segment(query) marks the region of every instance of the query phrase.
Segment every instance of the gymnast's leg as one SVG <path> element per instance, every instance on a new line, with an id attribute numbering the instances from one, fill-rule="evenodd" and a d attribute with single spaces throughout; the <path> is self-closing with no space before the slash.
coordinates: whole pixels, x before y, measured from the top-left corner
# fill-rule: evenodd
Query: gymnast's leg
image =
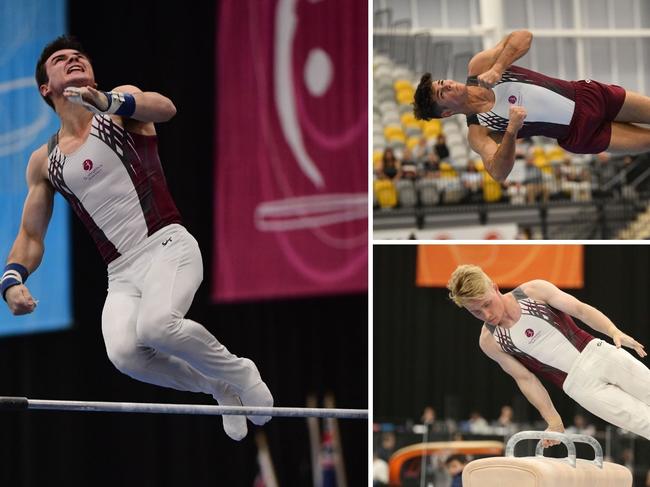
<path id="1" fill-rule="evenodd" d="M 650 440 L 650 372 L 643 363 L 637 360 L 628 352 L 601 340 L 597 341 L 587 349 L 588 354 L 572 368 L 564 385 L 565 392 L 583 407 L 608 422 L 644 437 Z"/>
<path id="2" fill-rule="evenodd" d="M 206 376 L 224 381 L 230 384 L 245 406 L 272 406 L 273 398 L 267 386 L 262 380 L 255 364 L 250 360 L 233 355 L 202 325 L 185 317 L 202 278 L 203 271 L 200 251 L 196 240 L 183 228 L 174 234 L 165 246 L 160 246 L 154 254 L 142 287 L 142 302 L 137 316 L 136 333 L 139 344 L 181 359 Z M 271 417 L 249 416 L 250 420 L 256 424 L 265 424 Z"/>
<path id="3" fill-rule="evenodd" d="M 612 122 L 612 129 L 610 143 L 607 151 L 616 154 L 632 154 L 650 151 L 650 129 L 637 126 L 630 123 Z"/>
<path id="4" fill-rule="evenodd" d="M 650 123 L 650 97 L 642 95 L 638 93 L 626 90 L 626 95 L 625 100 L 614 121 L 618 122 L 637 123 Z"/>
<path id="5" fill-rule="evenodd" d="M 102 331 L 108 356 L 118 370 L 137 380 L 156 385 L 184 391 L 208 393 L 212 395 L 220 405 L 241 406 L 239 398 L 225 382 L 208 378 L 193 368 L 185 361 L 137 343 L 136 330 L 136 321 L 141 299 L 134 290 L 130 292 L 124 290 L 120 292 L 109 292 L 102 314 Z M 247 435 L 246 417 L 223 415 L 223 424 L 225 432 L 232 438 L 238 441 Z"/>

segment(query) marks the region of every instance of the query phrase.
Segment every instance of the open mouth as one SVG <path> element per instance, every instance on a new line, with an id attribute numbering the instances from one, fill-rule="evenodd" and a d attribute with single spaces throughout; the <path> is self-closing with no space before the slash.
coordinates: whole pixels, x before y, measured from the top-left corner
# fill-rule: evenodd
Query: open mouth
<path id="1" fill-rule="evenodd" d="M 82 66 L 78 65 L 74 65 L 69 68 L 68 69 L 66 73 L 69 74 L 76 71 L 83 72 L 84 70 Z"/>

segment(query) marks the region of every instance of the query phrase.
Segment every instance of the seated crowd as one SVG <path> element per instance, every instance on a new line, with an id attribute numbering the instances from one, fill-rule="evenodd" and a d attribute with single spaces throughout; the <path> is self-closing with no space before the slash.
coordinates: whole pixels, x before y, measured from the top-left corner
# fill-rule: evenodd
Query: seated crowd
<path id="1" fill-rule="evenodd" d="M 444 134 L 439 134 L 434 144 L 424 137 L 412 149 L 406 148 L 399 150 L 388 147 L 375 159 L 374 172 L 374 208 L 388 209 L 398 207 L 433 206 L 442 204 L 487 203 L 499 202 L 517 205 L 533 204 L 555 200 L 590 201 L 594 195 L 598 195 L 604 184 L 614 178 L 624 166 L 631 163 L 632 158 L 612 159 L 607 152 L 593 157 L 573 157 L 556 145 L 541 145 L 531 140 L 520 140 L 517 144 L 517 158 L 511 174 L 505 183 L 498 183 L 486 171 L 480 159 L 469 159 L 465 167 L 459 167 L 451 160 Z"/>

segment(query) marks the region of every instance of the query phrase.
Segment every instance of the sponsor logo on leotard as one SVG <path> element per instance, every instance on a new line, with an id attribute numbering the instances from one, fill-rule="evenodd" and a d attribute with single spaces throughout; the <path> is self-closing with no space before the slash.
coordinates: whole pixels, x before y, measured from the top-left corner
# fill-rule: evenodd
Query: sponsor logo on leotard
<path id="1" fill-rule="evenodd" d="M 170 242 L 172 241 L 172 237 L 169 237 L 166 241 L 162 242 L 162 245 L 165 246 Z"/>
<path id="2" fill-rule="evenodd" d="M 103 169 L 103 163 L 95 166 L 91 159 L 87 159 L 83 161 L 82 167 L 86 174 L 83 176 L 83 180 L 87 182 L 91 180 L 97 176 Z"/>

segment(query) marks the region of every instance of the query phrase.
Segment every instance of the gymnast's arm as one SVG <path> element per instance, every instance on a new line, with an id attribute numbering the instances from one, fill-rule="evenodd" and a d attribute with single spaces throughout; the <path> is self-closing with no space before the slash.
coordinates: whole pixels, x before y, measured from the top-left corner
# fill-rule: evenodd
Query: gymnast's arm
<path id="1" fill-rule="evenodd" d="M 53 209 L 54 189 L 46 177 L 45 172 L 47 161 L 47 147 L 43 145 L 31 155 L 26 173 L 28 192 L 24 205 L 22 219 L 18 234 L 7 259 L 7 263 L 17 263 L 26 268 L 29 273 L 34 272 L 41 263 L 44 252 L 44 239 Z M 12 313 L 16 315 L 29 313 L 34 310 L 36 303 L 24 284 L 12 286 L 6 290 L 5 297 Z"/>
<path id="2" fill-rule="evenodd" d="M 544 302 L 555 308 L 575 317 L 595 330 L 607 335 L 611 337 L 618 349 L 622 346 L 633 348 L 640 357 L 644 357 L 648 354 L 644 351 L 644 346 L 618 329 L 614 323 L 605 315 L 600 311 L 592 306 L 582 302 L 573 296 L 560 290 L 550 282 L 542 280 L 533 280 L 521 286 L 522 289 L 530 298 Z"/>
<path id="3" fill-rule="evenodd" d="M 547 423 L 549 431 L 564 432 L 564 427 L 561 417 L 555 408 L 547 391 L 537 377 L 512 356 L 502 351 L 492 335 L 487 328 L 483 325 L 479 343 L 480 347 L 485 354 L 500 365 L 502 369 L 510 375 L 516 382 L 520 390 L 531 404 L 536 408 Z"/>
<path id="4" fill-rule="evenodd" d="M 86 108 L 92 111 L 106 112 L 109 105 L 107 95 L 116 92 L 132 95 L 135 106 L 133 113 L 123 116 L 124 121 L 133 120 L 143 123 L 158 123 L 168 121 L 176 115 L 176 109 L 172 101 L 168 98 L 156 92 L 143 92 L 138 88 L 132 85 L 123 85 L 115 88 L 106 94 L 90 86 L 78 88 L 69 88 L 64 91 L 64 95 L 71 101 L 77 103 L 86 102 Z M 119 110 L 116 114 L 122 116 L 122 114 Z M 128 106 L 124 102 L 122 105 Z"/>
<path id="5" fill-rule="evenodd" d="M 475 124 L 469 125 L 468 136 L 468 140 L 472 149 L 480 155 L 486 170 L 496 181 L 504 182 L 509 174 L 512 170 L 515 160 L 516 134 L 508 131 L 503 134 L 496 133 L 491 131 L 485 127 Z"/>
<path id="6" fill-rule="evenodd" d="M 130 118 L 145 123 L 150 122 L 159 123 L 168 121 L 176 115 L 176 107 L 170 99 L 159 93 L 155 92 L 143 92 L 138 88 L 132 85 L 124 85 L 113 88 L 113 91 L 132 94 L 135 99 L 135 111 Z"/>
<path id="7" fill-rule="evenodd" d="M 477 76 L 479 85 L 488 88 L 492 88 L 499 80 L 504 72 L 509 66 L 522 57 L 528 52 L 532 43 L 532 33 L 526 30 L 515 31 L 502 39 L 495 47 L 483 51 L 475 55 L 470 61 L 468 65 L 468 74 L 471 76 Z"/>

